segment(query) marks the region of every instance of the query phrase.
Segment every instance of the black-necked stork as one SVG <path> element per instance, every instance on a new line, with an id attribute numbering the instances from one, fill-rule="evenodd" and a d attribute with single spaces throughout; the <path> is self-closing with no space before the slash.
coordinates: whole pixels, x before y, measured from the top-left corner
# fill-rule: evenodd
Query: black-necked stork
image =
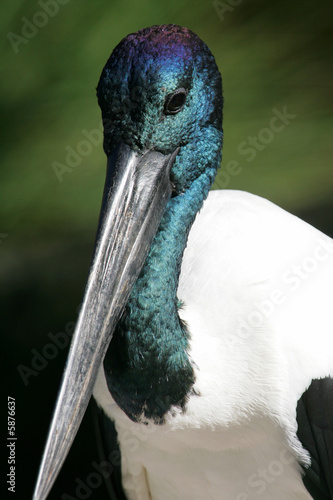
<path id="1" fill-rule="evenodd" d="M 46 499 L 75 435 L 92 393 L 104 413 L 104 422 L 114 421 L 121 456 L 121 479 L 123 491 L 118 496 L 130 500 L 296 500 L 333 498 L 333 240 L 268 201 L 248 193 L 227 190 L 210 192 L 222 154 L 222 88 L 220 72 L 208 47 L 191 31 L 171 24 L 142 29 L 122 40 L 112 53 L 100 77 L 97 93 L 104 123 L 104 148 L 108 159 L 107 175 L 93 261 L 39 476 L 34 500 Z"/>

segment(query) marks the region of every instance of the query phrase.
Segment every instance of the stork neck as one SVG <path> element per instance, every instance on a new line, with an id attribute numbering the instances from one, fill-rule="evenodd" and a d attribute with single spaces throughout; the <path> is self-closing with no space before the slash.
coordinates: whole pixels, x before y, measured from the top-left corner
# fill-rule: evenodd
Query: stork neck
<path id="1" fill-rule="evenodd" d="M 113 398 L 129 417 L 135 421 L 143 416 L 158 423 L 162 422 L 166 412 L 174 405 L 184 408 L 187 396 L 193 391 L 194 375 L 193 368 L 188 355 L 189 333 L 177 314 L 180 304 L 177 298 L 178 282 L 182 259 L 189 232 L 196 215 L 208 193 L 217 165 L 214 161 L 214 167 L 206 168 L 203 174 L 182 194 L 170 199 L 142 270 L 133 288 L 122 318 L 118 324 L 104 361 L 104 366 L 107 383 Z"/>

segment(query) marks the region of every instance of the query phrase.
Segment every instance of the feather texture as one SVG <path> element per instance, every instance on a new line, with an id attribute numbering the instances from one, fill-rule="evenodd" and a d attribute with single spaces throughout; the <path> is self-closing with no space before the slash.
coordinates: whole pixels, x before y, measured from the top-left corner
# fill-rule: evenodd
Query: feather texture
<path id="1" fill-rule="evenodd" d="M 195 392 L 189 399 L 184 410 L 170 408 L 164 425 L 158 426 L 150 422 L 132 423 L 115 404 L 106 386 L 104 372 L 100 372 L 94 395 L 108 416 L 115 421 L 122 456 L 123 484 L 129 500 L 203 499 L 220 500 L 246 500 L 260 498 L 275 500 L 312 498 L 303 485 L 301 467 L 310 465 L 310 456 L 302 446 L 297 436 L 296 406 L 298 401 L 313 379 L 333 376 L 333 318 L 330 306 L 333 278 L 333 241 L 322 233 L 267 201 L 248 193 L 228 191 L 216 191 L 210 193 L 190 232 L 182 263 L 177 295 L 183 304 L 178 314 L 187 326 L 190 337 L 189 354 L 196 378 L 194 386 Z"/>

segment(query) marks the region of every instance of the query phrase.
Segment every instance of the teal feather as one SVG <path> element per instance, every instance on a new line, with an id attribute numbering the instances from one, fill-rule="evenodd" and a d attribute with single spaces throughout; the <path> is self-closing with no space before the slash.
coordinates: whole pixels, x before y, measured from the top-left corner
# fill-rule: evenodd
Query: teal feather
<path id="1" fill-rule="evenodd" d="M 177 287 L 182 259 L 190 228 L 208 193 L 221 160 L 222 134 L 222 91 L 221 78 L 213 57 L 206 45 L 189 30 L 171 25 L 157 30 L 151 28 L 125 38 L 114 51 L 102 73 L 98 88 L 98 95 L 104 121 L 108 123 L 105 133 L 104 148 L 108 155 L 122 141 L 138 152 L 152 148 L 166 154 L 181 147 L 171 171 L 173 192 L 140 275 L 134 286 L 122 317 L 116 329 L 104 361 L 106 380 L 113 398 L 132 420 L 138 420 L 141 416 L 161 423 L 166 412 L 173 406 L 184 409 L 187 398 L 193 391 L 194 373 L 189 354 L 189 333 L 178 315 Z M 163 113 L 166 96 L 181 87 L 187 90 L 186 104 L 180 113 L 171 116 Z M 122 113 L 113 105 L 121 102 Z"/>

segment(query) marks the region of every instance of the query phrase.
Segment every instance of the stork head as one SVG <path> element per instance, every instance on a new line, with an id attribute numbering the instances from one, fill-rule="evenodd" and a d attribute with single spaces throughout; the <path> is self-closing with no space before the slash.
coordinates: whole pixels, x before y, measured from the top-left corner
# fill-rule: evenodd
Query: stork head
<path id="1" fill-rule="evenodd" d="M 222 97 L 221 78 L 212 54 L 204 43 L 190 30 L 173 25 L 163 25 L 144 29 L 128 36 L 116 46 L 103 71 L 96 89 L 104 123 L 104 149 L 107 156 L 107 174 L 93 259 L 82 305 L 58 398 L 39 474 L 34 500 L 42 500 L 46 498 L 72 443 L 89 401 L 98 372 L 118 321 L 147 256 L 152 241 L 168 205 L 190 192 L 192 185 L 200 178 L 200 189 L 207 194 L 219 164 L 222 141 Z"/>
<path id="2" fill-rule="evenodd" d="M 222 114 L 222 92 L 221 77 L 212 54 L 209 49 L 200 38 L 188 29 L 173 25 L 166 25 L 147 28 L 125 37 L 113 51 L 102 72 L 97 89 L 98 102 L 101 108 L 104 125 L 104 149 L 107 157 L 122 143 L 127 144 L 132 150 L 141 154 L 149 150 L 154 150 L 167 155 L 180 148 L 171 170 L 171 180 L 177 193 L 183 192 L 204 170 L 212 161 L 216 152 L 221 150 Z"/>

